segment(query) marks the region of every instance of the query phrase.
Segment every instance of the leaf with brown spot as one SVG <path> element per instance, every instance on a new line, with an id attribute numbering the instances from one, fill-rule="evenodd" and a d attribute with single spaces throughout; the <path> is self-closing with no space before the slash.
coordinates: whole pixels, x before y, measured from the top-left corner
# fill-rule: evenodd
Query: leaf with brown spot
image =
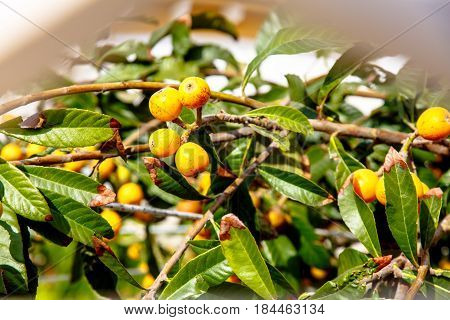
<path id="1" fill-rule="evenodd" d="M 146 157 L 142 159 L 150 175 L 153 182 L 161 189 L 166 192 L 176 196 L 183 199 L 192 200 L 199 200 L 208 199 L 208 197 L 204 196 L 197 191 L 185 178 L 185 177 L 174 168 L 168 165 L 161 160 L 151 157 Z"/>
<path id="2" fill-rule="evenodd" d="M 373 261 L 377 264 L 377 268 L 376 271 L 378 271 L 382 269 L 388 265 L 392 260 L 392 255 L 387 255 L 389 256 L 375 257 L 374 256 Z"/>
<path id="3" fill-rule="evenodd" d="M 105 186 L 100 184 L 97 188 L 98 194 L 93 197 L 89 204 L 90 207 L 96 207 L 103 206 L 114 201 L 116 197 L 116 194 Z"/>
<path id="4" fill-rule="evenodd" d="M 101 239 L 93 235 L 92 239 L 92 243 L 96 254 L 102 263 L 115 274 L 120 278 L 126 281 L 130 284 L 140 289 L 145 290 L 130 274 L 127 270 L 119 260 L 112 250 L 109 245 L 108 245 Z"/>
<path id="5" fill-rule="evenodd" d="M 220 239 L 223 252 L 232 270 L 239 278 L 246 285 L 264 299 L 276 299 L 277 295 L 269 270 L 260 252 L 257 244 L 251 233 L 239 219 L 234 214 L 227 214 L 221 219 L 220 234 Z"/>
<path id="6" fill-rule="evenodd" d="M 221 241 L 228 240 L 230 240 L 230 228 L 246 229 L 244 228 L 246 228 L 244 224 L 240 221 L 238 217 L 231 213 L 222 217 L 220 225 L 220 232 L 219 237 Z"/>
<path id="7" fill-rule="evenodd" d="M 403 169 L 407 169 L 408 167 L 405 161 L 398 151 L 396 151 L 395 148 L 391 147 L 386 155 L 385 160 L 383 167 L 385 172 L 390 172 L 391 168 L 396 164 L 399 164 Z"/>
<path id="8" fill-rule="evenodd" d="M 20 124 L 20 127 L 24 129 L 39 129 L 43 127 L 46 123 L 46 118 L 44 114 L 42 113 L 37 113 L 29 117 Z"/>
<path id="9" fill-rule="evenodd" d="M 218 176 L 226 178 L 236 178 L 236 175 L 232 172 L 225 168 L 221 166 L 218 166 L 216 172 Z"/>
<path id="10" fill-rule="evenodd" d="M 41 190 L 48 190 L 63 195 L 83 204 L 90 207 L 100 206 L 115 201 L 115 193 L 110 190 L 96 181 L 82 174 L 65 170 L 60 168 L 53 167 L 33 166 L 27 166 L 18 167 L 28 178 L 34 186 Z"/>

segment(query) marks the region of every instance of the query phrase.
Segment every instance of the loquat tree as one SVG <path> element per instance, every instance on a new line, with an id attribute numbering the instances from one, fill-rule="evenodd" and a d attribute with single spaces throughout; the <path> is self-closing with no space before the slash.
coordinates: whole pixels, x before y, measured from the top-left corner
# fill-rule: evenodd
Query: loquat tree
<path id="1" fill-rule="evenodd" d="M 247 67 L 240 64 L 229 50 L 214 44 L 195 44 L 190 35 L 198 28 L 207 28 L 239 39 L 234 25 L 219 14 L 207 12 L 178 19 L 154 31 L 147 42 L 128 40 L 116 46 L 97 47 L 90 61 L 73 61 L 74 65 L 94 62 L 100 74 L 94 83 L 70 85 L 32 93 L 0 105 L 1 114 L 38 101 L 38 112 L 26 118 L 3 116 L 0 131 L 5 137 L 0 158 L 0 295 L 4 297 L 65 298 L 220 299 L 379 299 L 450 299 L 448 187 L 450 183 L 449 158 L 450 96 L 448 87 L 427 80 L 424 73 L 407 64 L 395 75 L 374 63 L 377 51 L 369 44 L 356 44 L 292 25 L 282 27 L 272 15 L 256 38 L 256 55 Z M 341 54 L 327 74 L 307 81 L 294 74 L 285 74 L 287 86 L 273 83 L 256 72 L 267 57 L 277 54 L 295 54 L 315 51 L 318 57 L 336 52 Z M 347 96 L 383 99 L 383 104 L 367 116 L 346 101 Z M 173 53 L 158 59 L 151 55 L 152 49 L 165 37 L 171 37 Z M 227 81 L 221 91 L 211 91 L 208 84 L 210 76 L 220 76 Z M 66 276 L 62 282 L 50 282 L 52 275 Z M 217 68 L 217 59 L 227 67 Z M 60 84 L 69 80 L 55 77 Z"/>

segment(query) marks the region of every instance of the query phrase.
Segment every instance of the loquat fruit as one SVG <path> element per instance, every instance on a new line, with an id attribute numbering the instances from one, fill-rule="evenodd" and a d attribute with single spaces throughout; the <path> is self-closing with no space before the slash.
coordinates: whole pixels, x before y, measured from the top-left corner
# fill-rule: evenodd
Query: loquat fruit
<path id="1" fill-rule="evenodd" d="M 136 211 L 135 213 L 134 211 L 133 217 L 138 220 L 144 223 L 149 223 L 155 220 L 155 216 L 152 214 L 151 214 L 144 212 L 140 211 Z"/>
<path id="2" fill-rule="evenodd" d="M 377 183 L 379 179 L 375 172 L 371 170 L 367 169 L 358 169 L 353 174 L 353 178 L 352 182 L 354 190 L 364 201 L 368 203 L 374 201 L 376 197 L 376 191 L 375 193 Z"/>
<path id="3" fill-rule="evenodd" d="M 34 155 L 44 152 L 47 148 L 47 147 L 35 144 L 28 144 L 26 147 L 26 157 L 28 158 Z"/>
<path id="4" fill-rule="evenodd" d="M 120 185 L 122 185 L 130 181 L 131 177 L 131 173 L 129 169 L 126 167 L 122 165 L 118 165 L 116 171 L 117 179 Z"/>
<path id="5" fill-rule="evenodd" d="M 201 78 L 197 77 L 188 77 L 182 81 L 180 85 L 178 90 L 180 94 L 181 103 L 188 108 L 192 109 L 196 109 L 201 107 L 207 103 L 209 99 L 211 94 L 209 86 L 205 80 Z"/>
<path id="6" fill-rule="evenodd" d="M 413 180 L 415 186 L 416 192 L 417 197 L 420 198 L 422 197 L 424 193 L 423 192 L 422 182 L 421 181 L 415 173 L 411 173 L 411 176 Z"/>
<path id="7" fill-rule="evenodd" d="M 177 118 L 180 114 L 182 110 L 182 105 L 180 99 L 178 90 L 168 87 L 158 91 L 152 95 L 149 101 L 149 108 L 152 115 L 157 119 L 164 121 L 171 121 Z"/>
<path id="8" fill-rule="evenodd" d="M 149 288 L 153 283 L 155 281 L 154 277 L 150 274 L 146 274 L 142 281 L 141 286 L 145 288 Z"/>
<path id="9" fill-rule="evenodd" d="M 114 171 L 116 167 L 115 162 L 116 161 L 112 158 L 107 158 L 101 162 L 98 168 L 99 176 L 102 179 L 107 179 Z"/>
<path id="10" fill-rule="evenodd" d="M 18 144 L 14 143 L 7 143 L 1 150 L 0 155 L 4 160 L 9 161 L 13 161 L 20 160 L 24 159 L 25 155 L 22 150 L 22 149 Z"/>
<path id="11" fill-rule="evenodd" d="M 234 274 L 232 275 L 231 276 L 227 278 L 226 282 L 234 283 L 238 284 L 242 281 Z"/>
<path id="12" fill-rule="evenodd" d="M 170 156 L 176 153 L 181 144 L 181 139 L 177 132 L 173 131 L 175 130 L 164 128 L 166 129 L 159 129 L 155 131 L 150 135 L 149 142 L 150 151 L 157 157 L 162 158 Z"/>
<path id="13" fill-rule="evenodd" d="M 270 223 L 273 228 L 278 228 L 282 226 L 286 221 L 285 216 L 282 212 L 278 210 L 273 209 L 268 212 L 267 217 Z"/>
<path id="14" fill-rule="evenodd" d="M 430 140 L 434 141 L 446 138 L 450 133 L 450 112 L 444 108 L 440 107 L 432 107 L 423 112 L 419 117 L 417 122 L 417 126 L 418 134 L 424 138 Z"/>
<path id="15" fill-rule="evenodd" d="M 315 279 L 320 281 L 324 280 L 327 276 L 327 271 L 313 266 L 310 269 L 311 276 Z"/>
<path id="16" fill-rule="evenodd" d="M 132 260 L 139 260 L 139 259 L 141 256 L 143 247 L 141 243 L 134 243 L 127 247 L 127 256 Z"/>
<path id="17" fill-rule="evenodd" d="M 424 195 L 429 191 L 429 187 L 424 183 L 422 182 L 423 195 Z"/>
<path id="18" fill-rule="evenodd" d="M 203 206 L 201 201 L 187 200 L 181 200 L 177 203 L 176 208 L 176 210 L 184 212 L 197 213 L 202 213 L 202 208 Z"/>
<path id="19" fill-rule="evenodd" d="M 101 216 L 109 223 L 113 230 L 116 236 L 119 232 L 121 228 L 122 224 L 122 219 L 120 215 L 115 211 L 110 209 L 106 209 L 101 212 Z"/>
<path id="20" fill-rule="evenodd" d="M 175 156 L 175 160 L 176 166 L 180 173 L 188 177 L 194 176 L 198 173 L 205 171 L 209 164 L 209 156 L 207 152 L 200 146 L 192 142 L 188 142 L 180 146 Z"/>
<path id="21" fill-rule="evenodd" d="M 198 183 L 199 191 L 202 195 L 206 195 L 208 192 L 211 185 L 211 176 L 210 172 L 204 171 L 206 172 L 201 173 L 198 178 Z"/>
<path id="22" fill-rule="evenodd" d="M 118 190 L 117 195 L 117 199 L 119 203 L 126 204 L 139 204 L 144 197 L 144 194 L 141 186 L 140 185 L 135 183 L 130 182 L 121 186 Z"/>

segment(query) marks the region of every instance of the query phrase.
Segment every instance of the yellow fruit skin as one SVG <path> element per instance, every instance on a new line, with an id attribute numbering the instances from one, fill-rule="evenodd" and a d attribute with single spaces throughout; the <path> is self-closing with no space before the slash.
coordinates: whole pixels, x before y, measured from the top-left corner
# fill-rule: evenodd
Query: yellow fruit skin
<path id="1" fill-rule="evenodd" d="M 20 160 L 24 159 L 24 154 L 21 148 L 18 144 L 14 143 L 7 143 L 1 150 L 0 155 L 4 160 L 9 161 L 13 161 Z"/>
<path id="2" fill-rule="evenodd" d="M 376 188 L 376 197 L 379 202 L 384 205 L 386 205 L 386 198 L 384 182 L 384 177 L 381 177 L 377 183 Z"/>
<path id="3" fill-rule="evenodd" d="M 313 278 L 317 280 L 324 280 L 327 276 L 327 271 L 322 269 L 320 269 L 316 267 L 311 267 L 310 270 L 310 272 Z"/>
<path id="4" fill-rule="evenodd" d="M 417 126 L 418 134 L 424 138 L 430 140 L 434 141 L 446 138 L 450 133 L 450 112 L 442 107 L 432 107 L 423 112 L 420 116 L 417 122 Z"/>
<path id="5" fill-rule="evenodd" d="M 112 158 L 108 158 L 101 162 L 101 163 L 98 168 L 99 172 L 99 175 L 101 179 L 106 179 L 112 174 L 116 167 L 115 162 L 116 161 Z"/>
<path id="6" fill-rule="evenodd" d="M 180 173 L 185 176 L 190 177 L 194 176 L 198 173 L 205 171 L 209 164 L 209 157 L 206 151 L 200 146 L 191 142 L 181 145 L 176 154 L 175 159 L 176 166 Z"/>
<path id="7" fill-rule="evenodd" d="M 44 152 L 47 148 L 44 146 L 39 145 L 35 144 L 28 144 L 26 148 L 26 157 L 28 158 L 36 154 L 38 154 Z"/>
<path id="8" fill-rule="evenodd" d="M 120 185 L 124 184 L 130 181 L 131 177 L 131 173 L 129 170 L 129 169 L 122 165 L 119 165 L 116 170 L 117 178 L 118 181 Z"/>
<path id="9" fill-rule="evenodd" d="M 270 210 L 267 215 L 269 221 L 272 227 L 277 228 L 281 227 L 285 222 L 286 221 L 285 217 L 283 213 L 277 210 Z"/>
<path id="10" fill-rule="evenodd" d="M 418 198 L 421 198 L 423 195 L 423 189 L 421 180 L 418 177 L 415 173 L 411 173 L 411 176 L 413 180 L 416 190 L 416 194 Z"/>
<path id="11" fill-rule="evenodd" d="M 201 201 L 185 200 L 181 200 L 177 203 L 176 208 L 176 210 L 184 212 L 198 213 L 202 213 L 202 208 L 203 206 Z"/>
<path id="12" fill-rule="evenodd" d="M 261 200 L 259 196 L 256 192 L 250 191 L 249 193 L 253 204 L 255 208 L 259 208 L 260 204 L 261 204 Z"/>
<path id="13" fill-rule="evenodd" d="M 239 278 L 234 274 L 232 275 L 229 277 L 228 277 L 226 281 L 232 283 L 240 284 L 239 283 L 241 282 Z"/>
<path id="14" fill-rule="evenodd" d="M 384 177 L 380 178 L 376 186 L 376 197 L 379 202 L 384 205 L 386 205 L 386 198 L 384 182 Z M 422 182 L 420 180 L 415 173 L 411 173 L 411 176 L 413 180 L 416 190 L 416 194 L 418 198 L 422 197 L 424 193 L 423 192 Z"/>
<path id="15" fill-rule="evenodd" d="M 77 172 L 80 172 L 82 168 L 86 165 L 86 161 L 77 161 L 75 162 L 70 162 L 64 163 L 63 168 L 69 171 Z"/>
<path id="16" fill-rule="evenodd" d="M 181 144 L 181 139 L 179 135 L 174 130 L 168 129 L 159 129 L 154 132 L 150 135 L 149 142 L 150 151 L 157 157 L 162 158 L 170 156 L 176 153 Z"/>
<path id="17" fill-rule="evenodd" d="M 142 281 L 142 284 L 141 282 L 142 287 L 147 288 L 148 288 L 152 285 L 155 280 L 153 276 L 151 274 L 147 274 Z"/>
<path id="18" fill-rule="evenodd" d="M 109 223 L 113 230 L 115 235 L 117 235 L 119 232 L 121 228 L 122 224 L 122 220 L 120 216 L 117 212 L 114 211 L 109 209 L 106 209 L 101 212 L 101 216 Z"/>
<path id="19" fill-rule="evenodd" d="M 120 187 L 117 193 L 117 198 L 119 203 L 126 204 L 139 204 L 142 199 L 144 198 L 144 194 L 142 189 L 140 185 L 133 183 L 130 182 L 125 184 Z"/>
<path id="20" fill-rule="evenodd" d="M 182 105 L 188 108 L 192 109 L 196 109 L 201 107 L 208 102 L 211 94 L 209 86 L 205 80 L 201 78 L 197 77 L 188 77 L 182 81 L 179 87 L 179 91 Z"/>
<path id="21" fill-rule="evenodd" d="M 211 185 L 211 176 L 209 172 L 204 172 L 200 174 L 198 178 L 198 182 L 199 192 L 204 195 L 206 195 Z"/>
<path id="22" fill-rule="evenodd" d="M 142 244 L 140 243 L 132 243 L 127 249 L 127 256 L 132 260 L 137 260 L 140 258 L 142 251 Z"/>
<path id="23" fill-rule="evenodd" d="M 164 121 L 171 121 L 175 119 L 180 115 L 182 108 L 181 100 L 180 99 L 178 90 L 168 87 L 158 91 L 152 95 L 149 101 L 149 108 L 152 115 L 157 119 Z"/>
<path id="24" fill-rule="evenodd" d="M 368 169 L 359 169 L 353 173 L 353 179 L 352 181 L 354 190 L 364 201 L 368 203 L 374 201 L 376 197 L 376 191 L 375 193 L 377 183 L 379 179 L 375 172 Z"/>

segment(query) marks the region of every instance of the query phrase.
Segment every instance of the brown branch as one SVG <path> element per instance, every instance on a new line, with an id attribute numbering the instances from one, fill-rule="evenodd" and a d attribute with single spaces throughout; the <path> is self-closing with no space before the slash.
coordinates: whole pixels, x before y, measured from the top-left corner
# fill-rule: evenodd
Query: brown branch
<path id="1" fill-rule="evenodd" d="M 166 263 L 150 288 L 148 292 L 144 295 L 143 299 L 147 300 L 151 300 L 155 299 L 156 292 L 167 278 L 167 275 L 184 253 L 188 246 L 188 241 L 192 240 L 204 227 L 208 220 L 212 220 L 215 212 L 236 190 L 245 179 L 251 174 L 252 174 L 258 165 L 266 160 L 274 149 L 278 148 L 278 144 L 276 142 L 272 142 L 247 168 L 240 176 L 233 181 L 215 201 L 211 208 L 207 211 L 201 219 L 196 222 L 194 226 L 189 232 L 183 241 L 172 256 Z M 286 135 L 286 132 L 282 133 Z"/>
<path id="2" fill-rule="evenodd" d="M 157 217 L 161 217 L 172 216 L 184 219 L 197 220 L 201 219 L 203 215 L 196 213 L 184 212 L 175 210 L 156 208 L 157 207 L 125 204 L 117 203 L 110 203 L 103 206 L 104 207 L 124 212 L 132 212 L 130 213 L 139 212 L 143 212 Z"/>
<path id="3" fill-rule="evenodd" d="M 155 91 L 169 86 L 177 89 L 178 85 L 171 85 L 159 82 L 150 82 L 128 81 L 126 82 L 98 83 L 88 84 L 81 84 L 58 88 L 35 93 L 24 96 L 10 101 L 0 105 L 0 115 L 19 107 L 37 101 L 42 101 L 61 96 L 91 92 L 100 92 L 120 90 L 137 89 Z M 257 108 L 265 105 L 265 104 L 253 99 L 245 97 L 240 97 L 225 93 L 212 91 L 211 94 L 211 98 L 246 106 L 252 108 Z"/>
<path id="4" fill-rule="evenodd" d="M 429 254 L 427 249 L 423 252 L 421 264 L 418 270 L 416 278 L 407 292 L 406 297 L 405 295 L 405 300 L 413 300 L 423 284 L 428 273 L 430 267 Z"/>
<path id="5" fill-rule="evenodd" d="M 377 281 L 383 280 L 392 275 L 396 278 L 401 278 L 401 275 L 397 273 L 397 268 L 401 269 L 402 268 L 406 265 L 407 261 L 406 256 L 405 258 L 402 254 L 392 260 L 389 264 L 377 272 L 372 274 L 372 275 L 361 280 L 361 283 L 365 284 Z"/>
<path id="6" fill-rule="evenodd" d="M 337 133 L 342 136 L 348 136 L 366 139 L 376 140 L 388 144 L 400 144 L 408 138 L 410 134 L 396 131 L 364 127 L 351 124 L 342 124 L 323 120 L 309 119 L 310 122 L 314 130 L 330 134 Z M 216 115 L 203 117 L 203 122 L 210 122 L 222 121 L 245 124 L 252 124 L 263 127 L 269 130 L 282 129 L 276 122 L 268 119 L 238 115 L 231 115 L 222 112 Z M 448 156 L 450 155 L 450 148 L 444 144 L 434 142 L 418 137 L 410 144 L 415 147 L 427 149 L 437 154 Z"/>

